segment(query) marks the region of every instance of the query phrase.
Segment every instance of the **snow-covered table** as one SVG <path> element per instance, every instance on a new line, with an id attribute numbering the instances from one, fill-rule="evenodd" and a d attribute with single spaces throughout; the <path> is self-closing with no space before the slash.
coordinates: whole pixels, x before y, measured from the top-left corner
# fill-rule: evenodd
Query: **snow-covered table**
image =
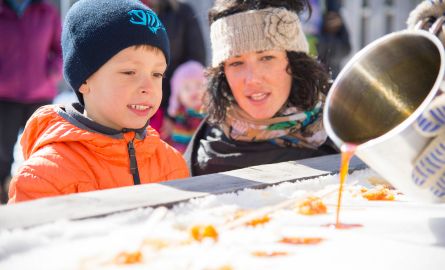
<path id="1" fill-rule="evenodd" d="M 359 180 L 358 184 L 344 193 L 341 216 L 341 221 L 345 223 L 359 223 L 364 227 L 347 230 L 335 230 L 320 226 L 335 222 L 336 195 L 322 201 L 328 206 L 328 214 L 313 216 L 298 215 L 290 208 L 274 212 L 269 222 L 255 227 L 244 226 L 228 231 L 221 232 L 217 242 L 207 238 L 202 242 L 174 245 L 188 239 L 188 228 L 194 224 L 223 225 L 232 214 L 280 202 L 288 198 L 302 196 L 308 192 L 321 196 L 338 187 L 339 177 L 330 173 L 338 171 L 339 155 L 293 162 L 254 167 L 227 173 L 174 181 L 168 183 L 95 192 L 40 200 L 0 208 L 0 254 L 0 269 L 220 269 L 268 269 L 445 269 L 445 204 L 435 205 L 416 202 L 403 195 L 397 195 L 396 201 L 369 201 L 355 194 L 363 187 L 372 188 L 375 184 L 371 180 L 379 176 L 357 159 L 352 160 L 350 173 L 346 181 Z M 145 231 L 145 221 L 152 212 L 152 208 L 135 208 L 163 204 L 172 206 L 167 216 L 152 232 Z M 136 251 L 144 240 L 148 241 L 142 250 L 143 262 L 129 265 L 115 265 L 114 259 L 118 253 Z M 285 237 L 324 238 L 321 243 L 314 245 L 292 245 L 278 242 Z M 254 252 L 281 253 L 287 255 L 272 257 L 254 257 Z"/>
<path id="2" fill-rule="evenodd" d="M 50 222 L 63 218 L 68 219 L 80 219 L 97 216 L 144 207 L 163 205 L 170 206 L 176 203 L 194 198 L 208 195 L 235 191 L 246 188 L 262 188 L 285 181 L 295 181 L 339 172 L 340 154 L 322 157 L 290 162 L 259 166 L 223 173 L 170 181 L 154 184 L 135 186 L 84 193 L 37 200 L 8 206 L 0 206 L 0 229 L 6 229 L 33 226 Z M 350 172 L 368 167 L 359 159 L 355 156 L 350 163 Z"/>

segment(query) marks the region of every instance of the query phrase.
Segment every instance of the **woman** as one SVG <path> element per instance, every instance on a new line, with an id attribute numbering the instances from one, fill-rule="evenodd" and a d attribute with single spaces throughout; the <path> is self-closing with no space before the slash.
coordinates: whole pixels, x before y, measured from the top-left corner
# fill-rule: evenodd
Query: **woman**
<path id="1" fill-rule="evenodd" d="M 212 68 L 208 70 L 209 85 L 207 91 L 208 116 L 199 127 L 184 156 L 188 164 L 192 176 L 221 172 L 253 166 L 320 156 L 339 152 L 331 144 L 325 143 L 327 136 L 322 123 L 322 112 L 324 97 L 328 89 L 327 74 L 315 59 L 308 57 L 308 46 L 297 14 L 307 8 L 311 13 L 311 8 L 307 0 L 216 0 L 209 14 L 213 55 Z"/>

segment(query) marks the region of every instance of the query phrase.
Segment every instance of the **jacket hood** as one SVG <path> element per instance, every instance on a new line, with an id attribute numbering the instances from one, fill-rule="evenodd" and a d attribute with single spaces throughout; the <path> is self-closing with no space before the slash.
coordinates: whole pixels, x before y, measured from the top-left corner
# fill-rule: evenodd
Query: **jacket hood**
<path id="1" fill-rule="evenodd" d="M 79 143 L 83 145 L 86 151 L 90 151 L 94 152 L 100 157 L 107 159 L 113 159 L 117 165 L 128 163 L 128 156 L 127 143 L 134 139 L 133 143 L 139 158 L 147 159 L 155 153 L 156 149 L 160 142 L 159 134 L 148 125 L 147 130 L 144 138 L 141 138 L 132 131 L 111 136 L 99 133 L 87 128 L 73 118 L 69 118 L 68 114 L 64 113 L 64 106 L 60 105 L 50 105 L 39 108 L 28 121 L 22 136 L 20 142 L 25 160 L 29 159 L 31 155 L 46 145 L 57 143 Z"/>

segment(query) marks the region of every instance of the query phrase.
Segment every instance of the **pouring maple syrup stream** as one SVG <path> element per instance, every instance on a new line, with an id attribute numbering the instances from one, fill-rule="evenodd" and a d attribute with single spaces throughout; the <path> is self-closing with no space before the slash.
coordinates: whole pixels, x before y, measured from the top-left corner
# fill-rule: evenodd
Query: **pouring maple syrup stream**
<path id="1" fill-rule="evenodd" d="M 340 223 L 339 218 L 341 204 L 341 200 L 343 185 L 345 181 L 347 174 L 348 174 L 349 162 L 352 157 L 355 153 L 358 146 L 357 144 L 349 143 L 344 143 L 341 147 L 341 156 L 340 179 L 340 185 L 338 202 L 337 209 L 337 215 L 335 224 L 328 224 L 324 226 L 332 228 L 341 229 L 346 229 L 356 227 L 362 227 L 362 225 L 356 224 L 346 224 Z"/>

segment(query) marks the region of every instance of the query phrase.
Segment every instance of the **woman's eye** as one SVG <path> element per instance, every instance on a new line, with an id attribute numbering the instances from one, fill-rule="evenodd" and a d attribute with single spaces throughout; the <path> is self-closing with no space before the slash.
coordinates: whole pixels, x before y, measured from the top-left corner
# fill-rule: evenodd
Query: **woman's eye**
<path id="1" fill-rule="evenodd" d="M 123 71 L 125 72 L 121 72 L 126 75 L 132 75 L 136 73 L 133 71 Z"/>
<path id="2" fill-rule="evenodd" d="M 262 59 L 268 61 L 274 58 L 273 56 L 266 56 L 262 57 Z"/>
<path id="3" fill-rule="evenodd" d="M 229 66 L 235 67 L 244 64 L 241 62 L 232 62 L 234 63 L 230 63 Z"/>

